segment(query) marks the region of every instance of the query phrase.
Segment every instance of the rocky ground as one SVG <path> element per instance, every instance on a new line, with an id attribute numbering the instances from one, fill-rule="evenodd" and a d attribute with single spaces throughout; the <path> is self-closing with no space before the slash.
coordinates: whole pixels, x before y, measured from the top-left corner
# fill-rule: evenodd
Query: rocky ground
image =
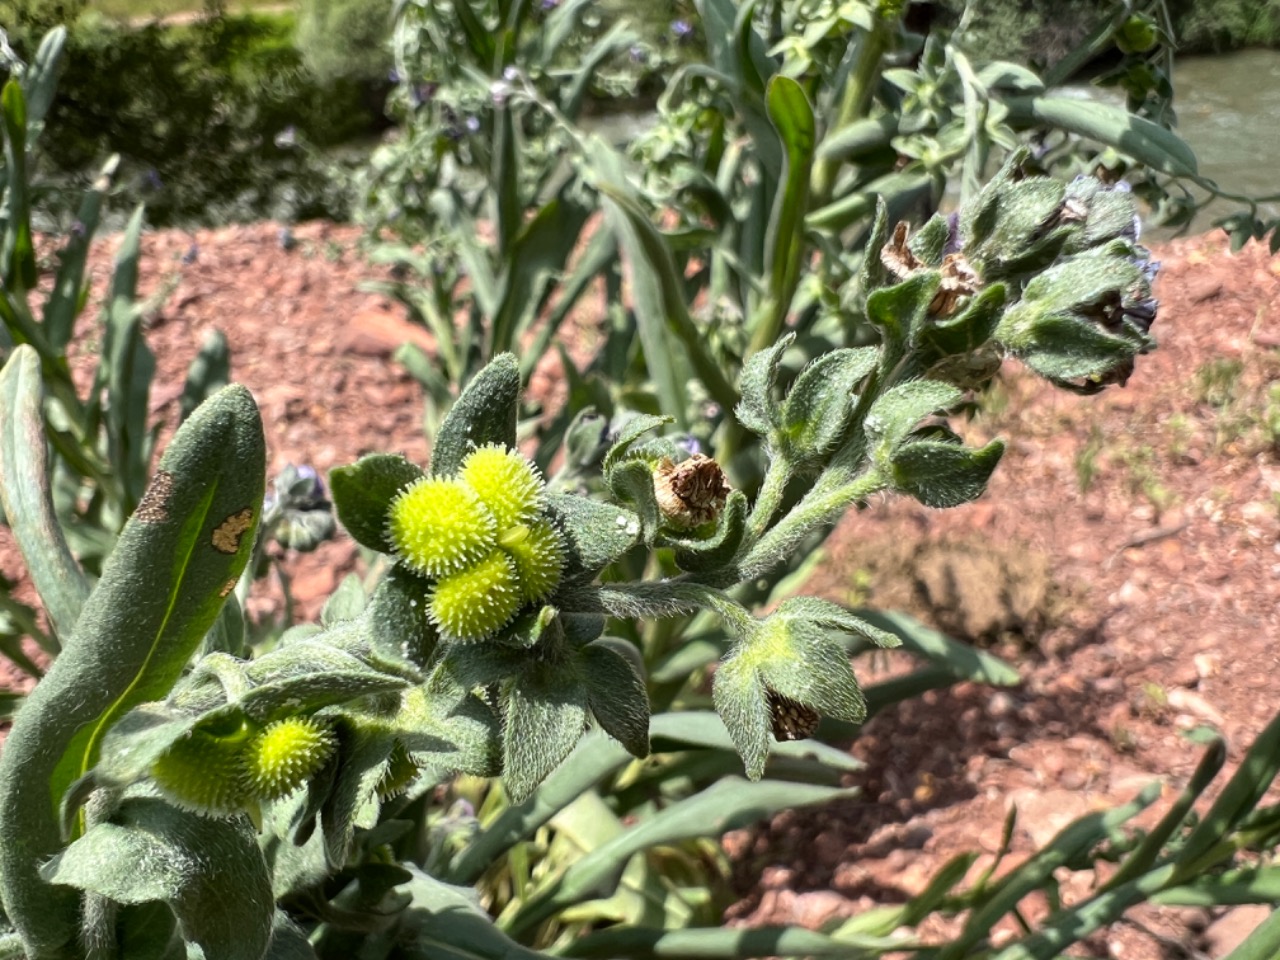
<path id="1" fill-rule="evenodd" d="M 1070 397 L 1014 371 L 987 397 L 967 429 L 976 439 L 1001 434 L 1013 440 L 986 498 L 945 514 L 904 502 L 881 503 L 845 519 L 813 588 L 843 602 L 903 608 L 956 636 L 993 649 L 1018 664 L 1022 685 L 1001 691 L 964 685 L 901 704 L 875 717 L 850 749 L 866 763 L 858 801 L 780 816 L 768 827 L 730 837 L 741 898 L 730 912 L 734 923 L 799 922 L 811 925 L 918 893 L 937 869 L 957 852 L 981 850 L 974 875 L 991 863 L 1010 803 L 1019 810 L 1011 860 L 1025 856 L 1073 818 L 1129 799 L 1154 777 L 1163 781 L 1166 803 L 1185 782 L 1202 750 L 1196 739 L 1212 728 L 1229 738 L 1229 770 L 1280 704 L 1276 646 L 1280 568 L 1280 329 L 1272 305 L 1280 288 L 1280 262 L 1256 246 L 1230 257 L 1219 238 L 1177 241 L 1161 249 L 1159 352 L 1141 362 L 1128 387 L 1091 398 Z M 356 255 L 357 230 L 315 223 L 294 229 L 296 245 L 284 250 L 273 224 L 150 234 L 143 243 L 143 291 L 161 293 L 147 323 L 159 364 L 151 408 L 158 419 L 173 419 L 185 369 L 207 329 L 221 328 L 230 340 L 234 378 L 250 386 L 262 407 L 273 471 L 292 461 L 325 470 L 373 449 L 425 456 L 419 386 L 388 358 L 400 341 L 422 337 L 387 301 L 357 288 L 379 272 Z M 1267 911 L 1243 907 L 1215 912 L 1146 908 L 1089 942 L 1087 955 L 1144 958 L 1223 956 Z M 358 559 L 351 541 L 338 539 L 309 556 L 286 558 L 301 615 L 308 616 Z M 897 655 L 858 664 L 864 682 L 903 668 Z M 18 578 L 21 566 L 0 529 L 0 572 Z M 1067 901 L 1087 893 L 1091 874 L 1061 876 Z M 92 261 L 99 285 L 109 273 L 112 240 L 105 240 Z M 552 390 L 555 366 L 547 366 L 534 389 Z M 277 602 L 265 599 L 256 615 L 275 615 Z"/>

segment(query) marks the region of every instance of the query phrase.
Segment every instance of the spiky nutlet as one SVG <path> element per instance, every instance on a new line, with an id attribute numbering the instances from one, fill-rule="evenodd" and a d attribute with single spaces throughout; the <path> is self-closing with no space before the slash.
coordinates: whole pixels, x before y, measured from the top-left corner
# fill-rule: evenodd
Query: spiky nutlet
<path id="1" fill-rule="evenodd" d="M 437 478 L 423 478 L 406 487 L 393 500 L 389 511 L 388 534 L 399 558 L 419 574 L 432 577 L 441 577 L 457 572 L 488 555 L 494 548 L 499 527 L 492 514 L 475 494 L 457 481 Z"/>
<path id="2" fill-rule="evenodd" d="M 518 525 L 529 524 L 537 515 L 543 482 L 535 467 L 518 452 L 496 444 L 490 444 L 478 448 L 466 457 L 459 473 L 459 480 L 469 487 L 494 516 L 500 532 Z"/>
<path id="3" fill-rule="evenodd" d="M 246 753 L 255 731 L 245 720 L 222 735 L 198 729 L 174 743 L 153 766 L 151 772 L 156 783 L 167 798 L 179 807 L 204 814 L 229 815 L 245 809 L 252 803 L 253 793 L 245 775 Z"/>
<path id="4" fill-rule="evenodd" d="M 501 550 L 495 550 L 477 564 L 440 580 L 433 591 L 430 608 L 432 620 L 447 638 L 462 641 L 485 639 L 511 621 L 521 604 L 521 594 L 514 562 Z"/>
<path id="5" fill-rule="evenodd" d="M 527 603 L 545 599 L 559 585 L 565 562 L 565 548 L 560 533 L 547 521 L 539 521 L 527 528 L 527 535 L 514 542 L 502 544 L 514 563 L 523 599 Z"/>
<path id="6" fill-rule="evenodd" d="M 388 759 L 386 769 L 376 787 L 376 792 L 379 798 L 385 801 L 401 795 L 421 774 L 421 769 L 413 760 L 402 742 L 397 740 Z"/>
<path id="7" fill-rule="evenodd" d="M 274 800 L 288 795 L 319 771 L 335 749 L 335 738 L 328 728 L 313 718 L 288 718 L 270 725 L 251 741 L 245 759 L 245 769 L 248 785 L 258 800 Z"/>

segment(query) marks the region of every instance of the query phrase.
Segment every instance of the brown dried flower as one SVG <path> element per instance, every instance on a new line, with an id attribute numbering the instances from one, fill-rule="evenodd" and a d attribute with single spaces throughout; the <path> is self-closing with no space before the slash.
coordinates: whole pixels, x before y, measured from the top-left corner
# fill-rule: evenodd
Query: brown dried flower
<path id="1" fill-rule="evenodd" d="M 945 255 L 940 267 L 941 281 L 939 289 L 930 303 L 929 311 L 932 316 L 946 317 L 954 313 L 960 299 L 975 294 L 982 286 L 981 278 L 961 253 L 950 253 Z M 892 238 L 882 248 L 880 255 L 882 264 L 899 280 L 904 280 L 917 273 L 930 269 L 928 265 L 919 259 L 908 246 L 910 227 L 905 221 L 896 225 Z"/>
<path id="2" fill-rule="evenodd" d="M 678 464 L 667 458 L 661 459 L 654 472 L 655 492 L 659 508 L 667 522 L 676 527 L 691 529 L 715 520 L 723 510 L 731 488 L 719 464 L 713 459 L 701 454 L 696 454 Z"/>
<path id="3" fill-rule="evenodd" d="M 810 738 L 816 731 L 822 716 L 815 710 L 767 688 L 767 698 L 773 735 L 779 741 L 789 741 Z"/>

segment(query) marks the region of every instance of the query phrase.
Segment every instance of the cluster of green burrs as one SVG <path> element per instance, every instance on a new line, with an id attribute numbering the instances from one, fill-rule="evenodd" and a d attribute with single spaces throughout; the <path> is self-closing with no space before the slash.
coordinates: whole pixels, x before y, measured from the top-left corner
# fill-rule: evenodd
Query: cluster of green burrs
<path id="1" fill-rule="evenodd" d="M 565 548 L 560 534 L 543 514 L 543 480 L 534 466 L 517 452 L 495 443 L 476 448 L 462 463 L 456 477 L 422 477 L 401 490 L 389 507 L 387 533 L 399 560 L 416 573 L 434 581 L 429 604 L 429 617 L 446 639 L 464 641 L 484 640 L 508 624 L 522 607 L 545 598 L 558 586 L 565 563 Z"/>
<path id="2" fill-rule="evenodd" d="M 174 743 L 152 768 L 152 776 L 165 795 L 178 806 L 206 814 L 232 814 L 255 806 L 260 802 L 280 799 L 298 789 L 326 763 L 336 746 L 335 737 L 325 724 L 310 717 L 289 718 L 261 727 L 244 718 L 229 720 L 225 725 L 199 727 Z"/>

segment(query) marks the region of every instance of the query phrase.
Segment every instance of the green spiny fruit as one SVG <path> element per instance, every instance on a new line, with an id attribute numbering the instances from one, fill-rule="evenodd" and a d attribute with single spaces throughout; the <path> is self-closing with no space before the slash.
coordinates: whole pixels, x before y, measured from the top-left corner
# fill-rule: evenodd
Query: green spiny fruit
<path id="1" fill-rule="evenodd" d="M 477 564 L 440 580 L 433 590 L 430 609 L 432 620 L 446 637 L 455 640 L 479 640 L 491 635 L 510 622 L 521 604 L 521 593 L 514 562 L 502 551 L 495 550 Z"/>
<path id="2" fill-rule="evenodd" d="M 174 743 L 152 768 L 152 776 L 166 797 L 179 807 L 204 814 L 227 815 L 246 809 L 253 802 L 253 792 L 245 775 L 246 755 L 255 732 L 247 721 L 241 720 L 238 725 L 223 735 L 199 728 Z"/>
<path id="3" fill-rule="evenodd" d="M 400 559 L 412 569 L 425 576 L 440 577 L 455 573 L 487 556 L 496 546 L 498 527 L 493 515 L 476 495 L 458 481 L 436 478 L 423 478 L 405 488 L 392 502 L 389 512 L 388 535 Z"/>
<path id="4" fill-rule="evenodd" d="M 529 524 L 537 514 L 543 482 L 535 467 L 518 452 L 497 444 L 489 444 L 475 450 L 464 459 L 458 478 L 471 489 L 495 517 L 500 532 L 518 525 Z"/>
<path id="5" fill-rule="evenodd" d="M 565 561 L 565 550 L 563 540 L 558 532 L 549 522 L 539 521 L 526 528 L 520 527 L 526 534 L 518 538 L 504 536 L 500 543 L 514 562 L 523 600 L 529 602 L 545 599 L 559 584 Z"/>
<path id="6" fill-rule="evenodd" d="M 251 790 L 259 800 L 273 800 L 286 796 L 300 786 L 320 769 L 331 755 L 335 746 L 334 736 L 326 726 L 310 717 L 286 719 L 270 725 L 253 739 L 245 759 L 245 773 Z"/>
<path id="7" fill-rule="evenodd" d="M 402 742 L 396 741 L 387 763 L 387 767 L 376 787 L 376 792 L 379 798 L 385 801 L 398 796 L 406 790 L 417 778 L 421 772 L 421 768 L 413 761 Z"/>

